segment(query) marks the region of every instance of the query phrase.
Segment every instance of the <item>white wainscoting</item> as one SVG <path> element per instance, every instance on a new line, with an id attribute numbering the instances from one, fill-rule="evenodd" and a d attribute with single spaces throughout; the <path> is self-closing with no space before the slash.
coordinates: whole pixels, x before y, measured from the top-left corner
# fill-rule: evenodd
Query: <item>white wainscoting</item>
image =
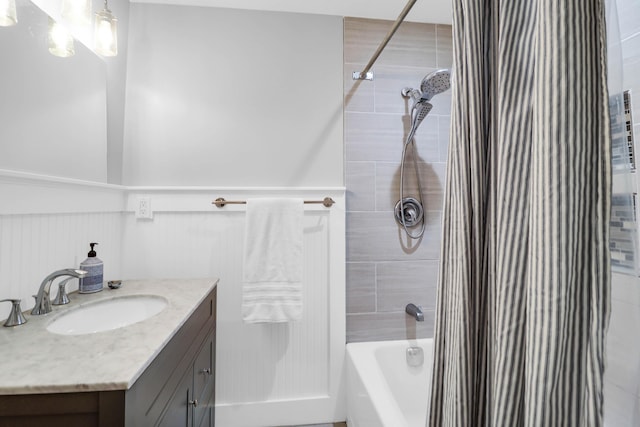
<path id="1" fill-rule="evenodd" d="M 135 187 L 128 190 L 127 211 L 124 222 L 123 261 L 123 276 L 127 278 L 148 277 L 219 277 L 217 322 L 216 423 L 222 426 L 253 426 L 258 427 L 345 421 L 345 409 L 342 378 L 345 343 L 345 218 L 343 189 L 218 189 L 184 188 L 177 190 Z M 241 318 L 242 255 L 244 236 L 245 205 L 233 205 L 217 208 L 210 203 L 219 196 L 229 200 L 245 200 L 251 197 L 299 197 L 309 200 L 321 200 L 327 195 L 337 202 L 331 209 L 320 205 L 305 205 L 304 232 L 304 315 L 301 321 L 288 324 L 245 325 Z M 132 212 L 140 197 L 149 197 L 153 220 L 136 219 Z"/>
<path id="2" fill-rule="evenodd" d="M 50 273 L 58 269 L 76 267 L 85 259 L 89 250 L 88 242 L 99 242 L 97 249 L 99 256 L 105 263 L 105 281 L 121 276 L 122 221 L 124 202 L 124 190 L 120 187 L 69 179 L 62 179 L 32 174 L 0 170 L 0 260 L 0 299 L 17 298 L 22 300 L 21 309 L 26 310 L 34 306 L 32 295 L 36 293 L 42 280 Z M 10 303 L 0 304 L 0 320 L 6 319 L 10 310 Z M 68 284 L 68 292 L 77 289 L 77 280 Z"/>
<path id="3" fill-rule="evenodd" d="M 105 279 L 218 277 L 220 281 L 218 290 L 216 412 L 217 425 L 259 427 L 344 421 L 346 414 L 342 377 L 345 343 L 345 203 L 343 188 L 272 188 L 124 187 L 0 170 L 0 291 L 0 298 L 22 298 L 24 311 L 33 305 L 31 296 L 47 274 L 57 269 L 77 266 L 86 256 L 89 241 L 99 241 L 98 254 L 105 263 Z M 303 320 L 289 324 L 245 325 L 240 316 L 242 258 L 245 205 L 229 205 L 219 209 L 211 203 L 216 197 L 224 197 L 228 200 L 245 200 L 251 197 L 296 197 L 321 201 L 327 195 L 337 202 L 330 209 L 320 205 L 305 205 L 304 232 L 304 313 Z M 136 219 L 134 214 L 138 199 L 143 196 L 149 198 L 153 219 Z M 0 320 L 8 316 L 10 304 L 1 304 Z"/>

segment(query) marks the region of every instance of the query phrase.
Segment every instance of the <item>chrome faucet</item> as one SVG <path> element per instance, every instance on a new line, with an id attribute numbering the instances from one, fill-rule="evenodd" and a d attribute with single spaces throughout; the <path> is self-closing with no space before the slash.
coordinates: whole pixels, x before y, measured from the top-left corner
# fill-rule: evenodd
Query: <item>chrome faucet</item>
<path id="1" fill-rule="evenodd" d="M 35 305 L 31 312 L 31 315 L 40 315 L 50 313 L 52 310 L 50 298 L 50 288 L 51 284 L 56 278 L 64 276 L 70 276 L 78 278 L 82 278 L 86 276 L 87 272 L 83 270 L 69 269 L 62 269 L 54 272 L 48 275 L 42 282 L 39 289 L 38 294 L 34 296 L 36 300 Z"/>
<path id="2" fill-rule="evenodd" d="M 66 292 L 66 285 L 69 281 L 74 279 L 74 276 L 71 276 L 58 283 L 58 292 L 56 298 L 53 300 L 52 305 L 64 305 L 70 302 L 69 298 Z"/>
<path id="3" fill-rule="evenodd" d="M 408 303 L 405 309 L 406 313 L 410 315 L 416 319 L 416 321 L 424 321 L 424 315 L 420 306 L 417 306 L 412 303 Z"/>
<path id="4" fill-rule="evenodd" d="M 1 302 L 12 302 L 12 308 L 9 316 L 6 320 L 3 326 L 7 327 L 11 327 L 21 325 L 27 322 L 27 321 L 23 315 L 20 305 L 21 299 L 4 299 L 0 301 Z"/>

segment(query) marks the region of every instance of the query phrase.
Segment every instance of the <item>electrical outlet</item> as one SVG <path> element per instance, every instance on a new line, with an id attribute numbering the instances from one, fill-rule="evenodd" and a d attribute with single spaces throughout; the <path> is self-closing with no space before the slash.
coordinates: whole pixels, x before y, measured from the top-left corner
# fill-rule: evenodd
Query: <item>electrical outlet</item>
<path id="1" fill-rule="evenodd" d="M 135 215 L 136 219 L 153 219 L 153 213 L 151 209 L 150 197 L 146 196 L 137 198 L 137 203 Z"/>

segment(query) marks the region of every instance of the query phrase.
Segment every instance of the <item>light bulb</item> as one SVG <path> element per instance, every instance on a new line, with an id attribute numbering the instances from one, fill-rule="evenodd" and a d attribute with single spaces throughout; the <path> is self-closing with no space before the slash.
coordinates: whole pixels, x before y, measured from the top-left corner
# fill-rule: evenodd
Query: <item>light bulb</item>
<path id="1" fill-rule="evenodd" d="M 107 7 L 106 0 L 105 2 L 105 6 L 103 10 L 95 14 L 94 40 L 95 50 L 98 54 L 105 56 L 117 56 L 117 19 L 113 16 L 111 12 Z"/>
<path id="2" fill-rule="evenodd" d="M 75 55 L 74 39 L 65 27 L 51 18 L 49 18 L 48 44 L 50 53 L 59 57 L 69 57 Z"/>
<path id="3" fill-rule="evenodd" d="M 17 24 L 17 18 L 15 0 L 0 0 L 0 26 L 11 26 Z"/>
<path id="4" fill-rule="evenodd" d="M 111 26 L 109 22 L 101 20 L 98 24 L 96 31 L 98 42 L 97 40 L 98 45 L 103 48 L 111 45 L 113 41 L 113 35 L 111 31 Z"/>

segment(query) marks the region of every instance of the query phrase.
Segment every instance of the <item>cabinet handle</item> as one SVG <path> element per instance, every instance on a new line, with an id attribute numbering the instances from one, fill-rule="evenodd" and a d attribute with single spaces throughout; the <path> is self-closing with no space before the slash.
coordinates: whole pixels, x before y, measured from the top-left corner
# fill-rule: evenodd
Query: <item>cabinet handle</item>
<path id="1" fill-rule="evenodd" d="M 209 375 L 211 374 L 211 369 L 209 368 L 205 368 L 201 370 L 201 373 Z"/>
<path id="2" fill-rule="evenodd" d="M 188 404 L 194 407 L 197 407 L 198 403 L 198 400 L 196 399 L 192 400 L 189 400 Z"/>

